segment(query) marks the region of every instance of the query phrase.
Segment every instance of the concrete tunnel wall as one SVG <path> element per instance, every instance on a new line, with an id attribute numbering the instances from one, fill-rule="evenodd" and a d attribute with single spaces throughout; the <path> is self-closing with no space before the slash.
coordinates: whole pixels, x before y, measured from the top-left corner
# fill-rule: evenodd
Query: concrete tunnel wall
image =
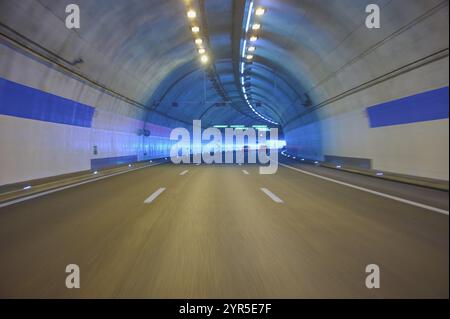
<path id="1" fill-rule="evenodd" d="M 300 156 L 320 160 L 326 160 L 341 164 L 366 165 L 378 170 L 445 180 L 449 180 L 448 89 L 448 1 L 421 1 L 415 2 L 393 1 L 382 7 L 382 28 L 378 30 L 368 30 L 363 23 L 357 27 L 332 50 L 321 56 L 321 63 L 306 71 L 307 77 L 311 83 L 308 90 L 315 103 L 314 114 L 305 112 L 304 116 L 292 119 L 285 126 L 286 140 L 290 151 Z M 387 109 L 383 125 L 374 125 L 369 109 L 376 106 Z M 423 92 L 431 92 L 424 96 Z"/>
<path id="2" fill-rule="evenodd" d="M 170 128 L 145 121 L 146 111 L 85 83 L 31 56 L 0 43 L 0 98 L 1 102 L 0 129 L 1 168 L 0 185 L 63 174 L 98 168 L 104 166 L 162 157 L 168 154 L 171 143 L 169 139 Z M 147 137 L 138 134 L 139 130 L 144 128 L 151 131 L 151 136 Z M 85 112 L 80 112 L 80 108 L 84 108 Z"/>
<path id="3" fill-rule="evenodd" d="M 448 180 L 448 3 L 441 0 L 419 1 L 378 1 L 382 9 L 382 29 L 366 30 L 361 14 L 367 1 L 336 1 L 324 6 L 316 1 L 298 2 L 294 0 L 272 1 L 260 1 L 270 12 L 265 21 L 255 63 L 255 91 L 276 113 L 264 108 L 260 112 L 271 117 L 277 114 L 284 130 L 289 151 L 301 156 L 322 160 L 332 158 L 345 164 L 355 159 L 367 159 L 374 169 Z M 197 109 L 191 113 L 185 108 L 163 107 L 160 111 L 171 117 L 144 110 L 72 75 L 3 40 L 0 44 L 0 86 L 21 85 L 79 103 L 71 107 L 92 115 L 90 120 L 72 118 L 58 123 L 58 118 L 68 116 L 56 107 L 44 108 L 38 117 L 30 104 L 26 116 L 17 112 L 0 97 L 1 168 L 0 185 L 83 170 L 92 168 L 93 160 L 100 160 L 99 165 L 124 162 L 167 155 L 169 128 L 187 125 L 173 118 L 191 121 L 187 116 L 202 114 L 208 106 L 189 104 Z M 83 57 L 84 63 L 73 67 L 88 78 L 144 105 L 151 105 L 154 94 L 165 79 L 170 79 L 168 86 L 182 76 L 176 71 L 195 61 L 194 47 L 185 16 L 185 7 L 181 1 L 117 1 L 111 6 L 98 7 L 93 1 L 80 0 L 84 26 L 78 33 L 64 27 L 64 8 L 70 1 L 33 0 L 13 1 L 0 1 L 0 22 L 68 61 Z M 371 126 L 368 109 L 373 106 L 409 97 L 413 99 L 422 93 L 440 88 L 447 90 L 438 97 L 439 105 L 445 104 L 447 114 L 438 118 L 378 127 Z M 172 97 L 185 96 L 193 101 L 204 86 L 201 81 L 191 82 L 188 77 L 169 91 L 165 102 L 170 105 Z M 233 121 L 251 123 L 251 119 L 229 109 L 212 110 L 206 113 L 209 124 L 240 124 Z M 301 94 L 308 93 L 317 107 L 297 107 L 298 101 L 287 84 Z M 215 15 L 222 15 L 221 23 L 232 20 L 223 18 L 223 7 L 217 6 L 209 11 L 210 30 L 217 29 Z M 269 90 L 271 77 L 285 79 L 283 94 Z M 145 126 L 153 135 L 147 139 L 136 133 Z M 68 101 L 51 99 L 61 106 Z M 211 32 L 212 39 L 222 36 Z M 93 147 L 97 146 L 98 154 L 94 154 Z M 270 73 L 263 67 L 268 64 Z"/>
<path id="4" fill-rule="evenodd" d="M 4 38 L 0 41 L 0 139 L 1 160 L 0 185 L 53 176 L 119 164 L 168 156 L 172 142 L 169 138 L 171 127 L 189 127 L 186 124 L 146 110 L 104 89 L 109 89 L 142 104 L 170 69 L 186 61 L 188 56 L 183 50 L 179 52 L 170 46 L 178 43 L 167 42 L 156 49 L 142 48 L 137 50 L 151 55 L 131 58 L 123 51 L 124 47 L 140 44 L 150 46 L 156 42 L 133 41 L 128 37 L 136 30 L 132 27 L 122 29 L 126 32 L 117 32 L 116 25 L 108 22 L 127 18 L 123 11 L 112 6 L 106 14 L 99 17 L 89 14 L 100 10 L 93 1 L 79 1 L 84 14 L 83 21 L 87 34 L 74 32 L 65 27 L 65 7 L 70 1 L 25 1 L 0 1 L 0 19 L 2 30 L 16 39 L 15 32 L 28 38 L 23 44 L 44 55 L 39 56 Z M 133 20 L 134 25 L 150 29 L 154 21 L 162 18 L 150 3 L 143 3 L 148 9 L 139 7 L 142 3 L 136 2 L 142 18 Z M 87 77 L 87 81 L 56 65 L 55 60 Z M 74 67 L 64 62 L 77 60 L 81 56 L 86 62 Z M 170 12 L 166 1 L 158 1 L 164 12 Z M 184 8 L 181 3 L 175 13 L 184 18 Z M 151 131 L 149 137 L 138 134 L 142 128 Z M 153 61 L 152 65 L 143 67 L 142 61 Z M 176 59 L 173 55 L 185 55 L 184 59 Z M 47 54 L 46 50 L 56 53 L 58 57 Z M 32 43 L 38 43 L 42 50 Z M 120 5 L 130 5 L 129 1 Z M 172 33 L 177 36 L 176 28 Z"/>

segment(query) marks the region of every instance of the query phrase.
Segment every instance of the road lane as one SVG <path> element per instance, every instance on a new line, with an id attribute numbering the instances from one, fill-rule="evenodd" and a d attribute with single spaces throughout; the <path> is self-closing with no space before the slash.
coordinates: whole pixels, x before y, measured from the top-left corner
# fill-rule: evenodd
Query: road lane
<path id="1" fill-rule="evenodd" d="M 286 231 L 290 229 L 298 234 L 298 240 L 306 242 L 322 257 L 311 259 L 311 267 L 318 269 L 323 268 L 322 273 L 334 274 L 335 278 L 345 278 L 345 284 L 336 288 L 333 295 L 333 281 L 330 281 L 328 292 L 333 296 L 342 295 L 343 288 L 353 285 L 349 292 L 351 297 L 425 297 L 448 296 L 448 216 L 398 202 L 299 173 L 295 174 L 289 169 L 281 167 L 276 175 L 256 175 L 252 181 L 256 186 L 262 184 L 275 191 L 286 203 L 274 209 L 278 218 L 273 223 L 282 223 L 282 229 Z M 382 289 L 369 291 L 363 286 L 359 275 L 366 265 L 374 262 L 382 267 L 383 279 Z"/>
<path id="2" fill-rule="evenodd" d="M 39 190 L 31 194 L 17 194 L 15 191 L 14 194 L 7 194 L 14 199 L 6 200 L 0 202 L 0 208 L 6 207 L 12 205 L 19 203 L 51 194 L 83 185 L 99 181 L 105 179 L 139 170 L 163 164 L 165 164 L 161 162 L 159 163 L 154 163 L 134 168 L 131 168 L 133 166 L 127 166 L 130 168 L 128 170 L 121 170 L 117 172 L 113 173 L 107 173 L 103 176 L 98 176 L 98 171 L 96 171 L 88 178 L 81 176 L 82 180 L 76 182 L 68 180 L 63 180 L 64 184 L 59 186 L 55 186 L 51 187 L 45 184 L 38 185 Z M 28 190 L 32 189 L 32 186 L 27 186 L 22 189 L 24 190 Z M 92 177 L 97 176 L 99 177 Z"/>
<path id="3" fill-rule="evenodd" d="M 167 185 L 178 185 L 182 187 L 189 179 L 181 180 L 169 165 L 161 165 L 99 181 L 0 209 L 0 254 L 2 262 L 0 266 L 0 296 L 14 295 L 23 296 L 55 296 L 67 294 L 67 289 L 56 284 L 66 276 L 60 270 L 69 263 L 89 264 L 89 260 L 102 259 L 103 248 L 125 224 L 148 212 L 148 206 L 143 203 L 151 190 L 161 187 L 162 180 Z"/>
<path id="4" fill-rule="evenodd" d="M 276 175 L 258 175 L 258 166 L 238 165 L 162 165 L 86 185 L 5 208 L 0 211 L 0 297 L 81 297 L 224 298 L 383 297 L 448 297 L 448 216 L 427 213 L 417 208 L 281 168 Z M 365 289 L 365 266 L 370 263 L 380 264 L 382 276 L 382 290 Z M 80 264 L 82 280 L 80 290 L 65 289 L 65 266 L 70 263 Z M 162 187 L 166 188 L 164 193 L 149 205 L 143 202 L 150 194 Z M 263 186 L 284 200 L 283 204 L 276 203 L 260 191 Z M 180 177 L 180 172 L 188 169 L 190 173 Z M 242 169 L 251 175 L 242 175 Z"/>
<path id="5" fill-rule="evenodd" d="M 335 169 L 319 166 L 301 163 L 293 161 L 289 161 L 282 159 L 281 164 L 286 164 L 305 171 L 325 177 L 373 190 L 424 204 L 448 211 L 449 209 L 449 201 L 448 192 L 415 185 L 402 183 L 379 178 L 366 176 Z"/>
<path id="6" fill-rule="evenodd" d="M 308 175 L 330 182 L 338 184 L 342 186 L 349 187 L 360 191 L 369 193 L 403 203 L 425 209 L 426 210 L 446 215 L 449 215 L 449 211 L 445 209 L 441 209 L 436 207 L 424 204 L 396 196 L 390 195 L 384 192 L 375 191 L 371 189 L 364 187 L 358 186 L 354 184 L 348 183 L 335 179 L 323 176 L 319 174 L 312 173 L 302 169 L 297 168 L 293 166 L 284 164 L 280 164 L 282 166 L 300 173 Z"/>

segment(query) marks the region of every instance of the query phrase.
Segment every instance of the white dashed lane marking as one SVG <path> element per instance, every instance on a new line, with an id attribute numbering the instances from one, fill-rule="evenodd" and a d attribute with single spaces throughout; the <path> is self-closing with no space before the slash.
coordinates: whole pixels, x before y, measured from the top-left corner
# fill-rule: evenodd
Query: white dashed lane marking
<path id="1" fill-rule="evenodd" d="M 145 204 L 149 204 L 151 203 L 160 195 L 167 189 L 165 188 L 161 188 L 159 189 L 147 198 L 144 202 Z"/>
<path id="2" fill-rule="evenodd" d="M 278 203 L 284 203 L 282 199 L 281 199 L 273 193 L 266 188 L 261 188 L 262 193 L 263 192 L 275 202 Z"/>

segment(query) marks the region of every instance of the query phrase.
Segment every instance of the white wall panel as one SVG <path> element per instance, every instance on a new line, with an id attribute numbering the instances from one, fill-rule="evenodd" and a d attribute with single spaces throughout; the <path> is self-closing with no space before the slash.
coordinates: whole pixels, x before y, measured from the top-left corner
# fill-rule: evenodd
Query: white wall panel
<path id="1" fill-rule="evenodd" d="M 86 170 L 90 169 L 90 129 L 73 126 L 0 115 L 0 185 L 63 174 Z"/>

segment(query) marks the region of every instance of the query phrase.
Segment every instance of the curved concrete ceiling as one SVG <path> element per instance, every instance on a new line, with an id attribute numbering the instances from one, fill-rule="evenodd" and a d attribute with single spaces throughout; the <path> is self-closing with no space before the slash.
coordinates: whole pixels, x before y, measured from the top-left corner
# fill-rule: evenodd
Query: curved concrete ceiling
<path id="1" fill-rule="evenodd" d="M 3 4 L 1 9 L 9 13 L 1 18 L 8 26 L 27 38 L 39 44 L 54 55 L 65 61 L 84 60 L 76 68 L 91 79 L 151 109 L 184 121 L 202 119 L 206 125 L 223 124 L 259 124 L 264 122 L 253 113 L 245 102 L 240 86 L 239 67 L 246 14 L 251 0 L 200 0 L 196 1 L 166 0 L 104 0 L 98 1 L 78 0 L 82 15 L 82 28 L 74 32 L 64 28 L 65 6 L 71 1 L 38 0 Z M 377 63 L 369 63 L 367 67 L 354 70 L 345 80 L 337 74 L 378 45 L 395 30 L 401 28 L 403 23 L 438 4 L 438 0 L 408 2 L 408 17 L 402 18 L 401 9 L 405 1 L 378 0 L 380 7 L 390 6 L 390 14 L 399 14 L 385 18 L 383 31 L 368 34 L 364 24 L 366 0 L 319 1 L 311 0 L 253 0 L 255 6 L 263 6 L 268 10 L 261 20 L 262 28 L 258 33 L 254 62 L 248 75 L 252 86 L 251 95 L 259 113 L 278 122 L 283 126 L 307 111 L 307 99 L 313 106 L 367 81 L 396 66 L 402 56 L 377 68 Z M 199 10 L 199 21 L 214 63 L 207 67 L 201 65 L 186 14 L 188 6 Z M 218 88 L 214 88 L 204 70 L 209 68 Z M 228 96 L 225 100 L 217 93 L 221 90 Z M 40 19 L 46 19 L 46 24 L 36 24 Z M 13 10 L 4 6 L 16 6 Z"/>

